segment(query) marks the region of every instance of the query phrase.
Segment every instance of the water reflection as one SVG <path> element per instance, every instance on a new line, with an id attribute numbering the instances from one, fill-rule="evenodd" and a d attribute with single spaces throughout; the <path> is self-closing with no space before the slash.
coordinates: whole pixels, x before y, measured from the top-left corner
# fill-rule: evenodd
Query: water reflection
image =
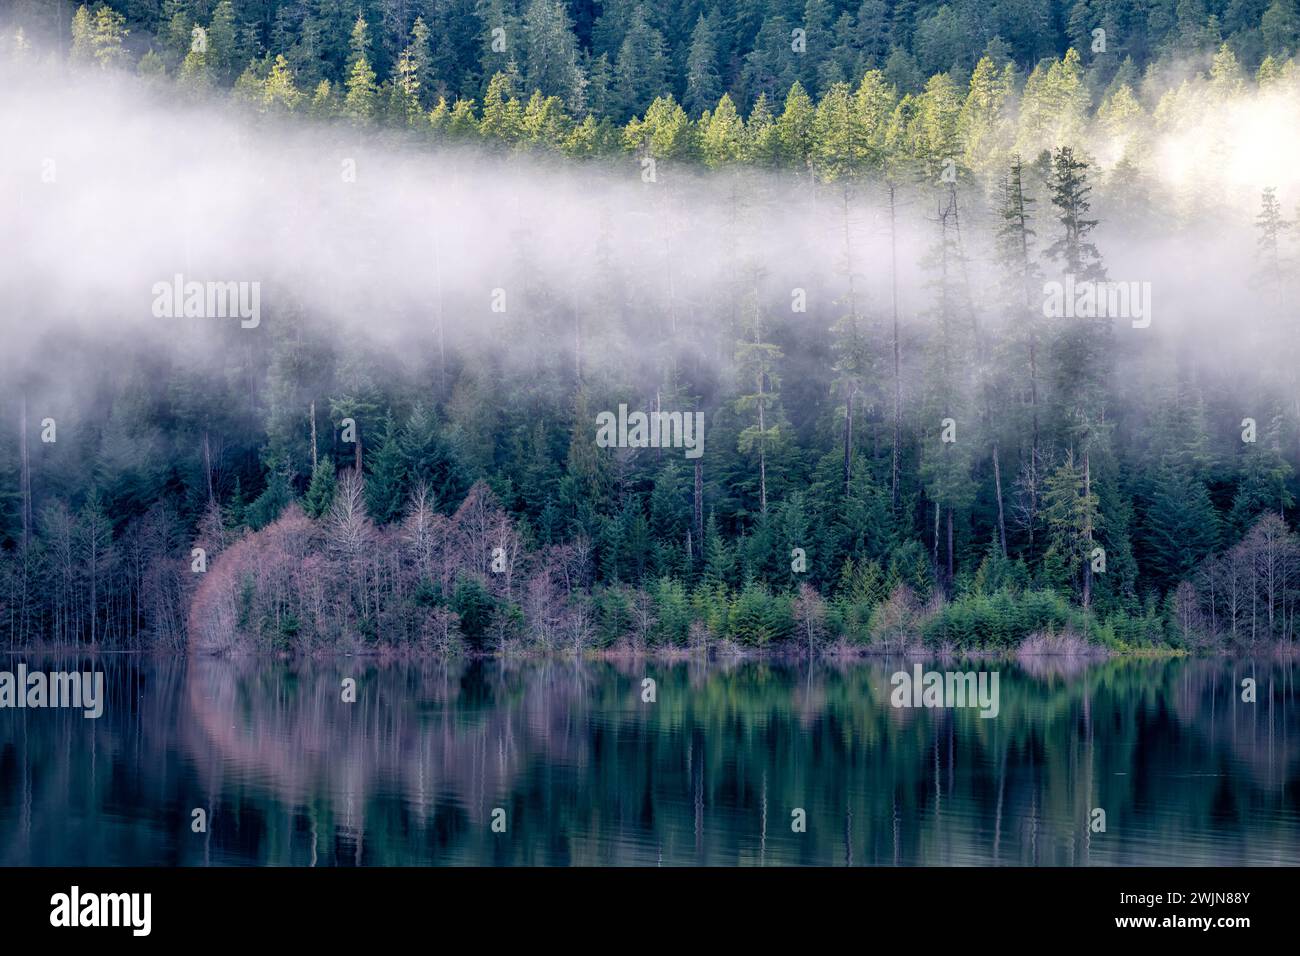
<path id="1" fill-rule="evenodd" d="M 981 865 L 1300 864 L 1299 749 L 1294 662 L 1197 660 L 1066 663 L 1060 659 L 966 666 L 1001 668 L 999 717 L 985 720 L 974 710 L 906 710 L 889 707 L 889 676 L 910 661 L 803 665 L 663 663 L 378 664 L 353 659 L 310 663 L 105 657 L 79 665 L 106 670 L 108 700 L 101 720 L 84 720 L 79 711 L 0 710 L 0 863 L 59 865 L 382 865 L 387 864 L 586 865 Z M 208 832 L 191 831 L 194 808 L 207 809 Z M 656 679 L 656 702 L 642 702 L 642 677 Z M 1241 701 L 1241 680 L 1256 680 L 1257 702 Z M 341 700 L 344 677 L 357 680 L 356 703 Z M 1105 810 L 1106 832 L 1091 832 L 1088 815 Z M 792 812 L 806 812 L 807 832 L 791 832 Z M 490 829 L 495 808 L 505 810 L 506 833 Z M 29 661 L 30 666 L 66 670 L 77 662 Z"/>

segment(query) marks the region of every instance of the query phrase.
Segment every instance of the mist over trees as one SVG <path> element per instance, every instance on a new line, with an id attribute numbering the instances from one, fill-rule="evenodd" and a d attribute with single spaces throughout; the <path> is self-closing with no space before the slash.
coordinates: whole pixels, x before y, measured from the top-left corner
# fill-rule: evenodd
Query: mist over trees
<path id="1" fill-rule="evenodd" d="M 573 25 L 564 4 L 525 6 L 332 4 L 194 5 L 80 8 L 59 45 L 40 48 L 41 18 L 5 50 L 14 65 L 0 120 L 18 146 L 5 161 L 6 245 L 18 254 L 0 272 L 12 308 L 0 382 L 0 638 L 12 644 L 317 651 L 382 647 L 423 651 L 664 647 L 1008 647 L 1035 635 L 1070 633 L 1112 647 L 1292 644 L 1300 595 L 1300 547 L 1294 530 L 1300 412 L 1295 173 L 1254 148 L 1300 108 L 1285 5 L 1268 8 L 1258 24 L 1185 16 L 1089 60 L 1091 15 L 1131 22 L 1124 6 L 1077 4 L 1068 31 L 1016 13 L 1003 41 L 971 39 L 963 6 L 804 11 L 812 59 L 787 62 L 789 11 L 705 9 L 681 22 L 632 4 Z M 261 322 L 150 316 L 148 289 L 173 274 L 263 281 Z M 595 415 L 619 408 L 705 414 L 704 450 L 597 447 Z M 1148 315 L 1047 315 L 1047 284 L 1150 282 Z M 492 34 L 482 27 L 482 51 L 441 27 L 456 18 L 507 22 L 513 65 L 489 74 Z M 818 21 L 840 45 L 813 43 Z"/>

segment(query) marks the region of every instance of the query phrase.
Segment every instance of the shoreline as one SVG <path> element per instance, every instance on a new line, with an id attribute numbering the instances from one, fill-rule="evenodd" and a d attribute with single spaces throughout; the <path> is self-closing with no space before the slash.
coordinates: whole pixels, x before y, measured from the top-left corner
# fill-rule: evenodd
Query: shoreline
<path id="1" fill-rule="evenodd" d="M 757 663 L 796 665 L 809 661 L 808 650 L 747 648 L 610 648 L 577 654 L 531 650 L 475 651 L 452 653 L 371 648 L 349 651 L 316 651 L 311 653 L 242 651 L 168 651 L 156 649 L 113 649 L 36 646 L 3 650 L 7 658 L 66 658 L 133 657 L 145 659 L 320 662 L 344 659 L 384 663 L 515 662 L 573 661 L 619 663 L 634 662 L 732 664 Z M 1110 649 L 1096 646 L 1060 650 L 1009 648 L 911 648 L 833 648 L 816 650 L 811 657 L 819 663 L 840 664 L 898 659 L 924 661 L 969 660 L 1064 660 L 1101 663 L 1109 660 L 1240 659 L 1260 658 L 1283 659 L 1300 655 L 1300 647 L 1274 646 L 1253 650 L 1194 650 L 1175 648 Z"/>

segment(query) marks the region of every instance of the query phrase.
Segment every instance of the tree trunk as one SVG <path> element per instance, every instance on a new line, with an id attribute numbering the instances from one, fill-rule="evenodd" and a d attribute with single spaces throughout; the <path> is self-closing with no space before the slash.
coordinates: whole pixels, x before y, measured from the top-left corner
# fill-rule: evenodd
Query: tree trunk
<path id="1" fill-rule="evenodd" d="M 999 451 L 997 443 L 993 445 L 993 460 L 995 483 L 998 507 L 999 538 L 1002 557 L 1007 559 L 1007 539 L 1000 470 Z"/>
<path id="2" fill-rule="evenodd" d="M 20 457 L 21 461 L 20 490 L 21 499 L 22 547 L 25 553 L 30 544 L 32 521 L 30 458 L 28 439 L 27 412 L 27 402 L 25 392 L 21 400 L 20 425 Z"/>
<path id="3" fill-rule="evenodd" d="M 90 643 L 93 648 L 97 643 L 97 599 L 98 569 L 97 530 L 92 523 L 91 532 L 91 558 L 90 579 L 91 583 L 90 602 Z M 90 520 L 94 521 L 94 515 Z"/>
<path id="4" fill-rule="evenodd" d="M 947 545 L 947 564 L 946 569 L 947 587 L 950 591 L 954 578 L 955 565 L 954 556 L 954 523 L 953 510 L 950 505 L 947 512 L 947 525 L 946 529 Z"/>
<path id="5" fill-rule="evenodd" d="M 854 388 L 849 386 L 846 397 L 846 413 L 844 431 L 843 473 L 846 498 L 851 494 L 852 441 Z"/>
<path id="6" fill-rule="evenodd" d="M 760 509 L 762 514 L 766 516 L 767 510 L 766 479 L 765 444 L 762 433 L 764 428 L 764 418 L 761 403 L 759 407 L 760 447 Z"/>
<path id="7" fill-rule="evenodd" d="M 899 492 L 901 444 L 901 365 L 898 308 L 895 203 L 895 187 L 891 182 L 889 189 L 891 258 L 891 289 L 892 339 L 894 382 L 893 445 L 892 454 L 891 491 L 891 506 L 896 511 L 898 506 Z"/>
<path id="8" fill-rule="evenodd" d="M 20 470 L 22 525 L 21 558 L 22 564 L 19 626 L 24 642 L 27 637 L 29 608 L 28 593 L 29 560 L 32 531 L 32 506 L 30 456 L 28 441 L 27 414 L 27 399 L 24 391 L 21 401 L 20 426 L 21 466 Z M 11 646 L 13 635 L 13 629 L 11 625 Z"/>
<path id="9" fill-rule="evenodd" d="M 1090 607 L 1092 586 L 1092 548 L 1093 536 L 1090 486 L 1090 463 L 1089 450 L 1084 451 L 1084 491 L 1087 504 L 1087 515 L 1085 528 L 1086 548 L 1086 553 L 1084 561 L 1084 581 L 1082 607 L 1086 608 Z"/>
<path id="10" fill-rule="evenodd" d="M 694 470 L 694 519 L 696 540 L 700 543 L 700 554 L 704 554 L 703 502 L 702 460 L 696 459 Z"/>
<path id="11" fill-rule="evenodd" d="M 935 501 L 934 520 L 933 551 L 933 562 L 937 574 L 940 567 L 939 558 L 940 525 L 941 509 L 940 503 Z"/>
<path id="12" fill-rule="evenodd" d="M 1030 389 L 1032 428 L 1031 463 L 1031 474 L 1029 504 L 1028 537 L 1029 550 L 1032 554 L 1034 540 L 1034 528 L 1038 507 L 1038 484 L 1040 449 L 1039 416 L 1038 403 L 1036 343 L 1032 331 L 1029 351 L 1030 367 Z"/>
<path id="13" fill-rule="evenodd" d="M 843 183 L 842 196 L 842 219 L 849 306 L 850 310 L 850 319 L 855 341 L 857 332 L 856 291 L 849 214 L 849 186 L 847 178 Z M 850 492 L 852 460 L 852 429 L 853 403 L 856 392 L 856 385 L 850 382 L 846 387 L 846 413 L 844 439 L 844 477 L 846 498 Z"/>
<path id="14" fill-rule="evenodd" d="M 212 472 L 211 454 L 209 433 L 205 430 L 203 444 L 205 474 L 208 497 L 208 502 L 211 503 L 215 500 Z"/>

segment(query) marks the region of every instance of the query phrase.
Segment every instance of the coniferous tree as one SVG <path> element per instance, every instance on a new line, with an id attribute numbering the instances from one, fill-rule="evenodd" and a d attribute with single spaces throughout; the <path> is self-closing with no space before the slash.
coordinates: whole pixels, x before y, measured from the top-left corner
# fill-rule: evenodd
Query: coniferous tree
<path id="1" fill-rule="evenodd" d="M 406 503 L 406 461 L 399 443 L 399 432 L 391 416 L 385 419 L 378 445 L 370 459 L 370 473 L 365 480 L 364 489 L 366 509 L 369 516 L 379 525 L 386 525 L 401 517 Z"/>
<path id="2" fill-rule="evenodd" d="M 932 305 L 929 311 L 935 322 L 934 343 L 929 360 L 928 393 L 925 397 L 926 434 L 922 444 L 921 474 L 934 509 L 933 554 L 936 567 L 940 565 L 941 541 L 945 573 L 941 582 L 950 589 L 956 572 L 956 516 L 969 508 L 975 491 L 971 476 L 971 450 L 977 442 L 978 419 L 968 413 L 970 402 L 969 358 L 975 347 L 970 319 L 970 304 L 961 279 L 964 257 L 956 224 L 957 204 L 955 188 L 939 207 L 934 222 L 937 229 L 937 239 L 927 262 L 931 275 Z"/>
<path id="3" fill-rule="evenodd" d="M 792 49 L 791 32 L 789 24 L 782 16 L 767 17 L 755 39 L 753 49 L 745 56 L 740 78 L 746 101 L 749 106 L 760 96 L 776 97 L 785 93 L 798 78 L 796 55 Z"/>
<path id="4" fill-rule="evenodd" d="M 363 125 L 373 120 L 376 112 L 379 93 L 376 74 L 370 64 L 369 55 L 370 42 L 368 25 L 362 16 L 358 16 L 352 30 L 343 108 L 345 114 L 355 123 Z"/>
<path id="5" fill-rule="evenodd" d="M 1146 527 L 1143 545 L 1147 559 L 1144 569 L 1144 579 L 1165 591 L 1187 578 L 1216 547 L 1219 539 L 1219 520 L 1204 483 L 1195 477 L 1170 468 L 1155 476 L 1150 505 L 1146 512 Z"/>
<path id="6" fill-rule="evenodd" d="M 701 13 L 692 33 L 686 65 L 686 81 L 683 105 L 690 114 L 698 116 L 718 102 L 723 91 L 717 64 L 718 56 L 716 30 L 709 16 Z"/>
<path id="7" fill-rule="evenodd" d="M 670 63 L 663 35 L 649 23 L 645 8 L 637 5 L 628 30 L 619 48 L 614 73 L 614 101 L 616 116 L 621 119 L 640 114 L 663 92 L 668 90 L 668 79 Z"/>
<path id="8" fill-rule="evenodd" d="M 1032 249 L 1036 233 L 1031 224 L 1035 199 L 1026 193 L 1021 157 L 1014 155 L 1004 184 L 997 241 L 1003 276 L 1003 290 L 1015 328 L 1019 329 L 1025 350 L 1030 424 L 1029 456 L 1022 482 L 1027 498 L 1026 529 L 1030 553 L 1033 549 L 1042 476 L 1039 363 L 1039 317 L 1042 311 L 1035 308 L 1035 288 L 1041 279 Z"/>
<path id="9" fill-rule="evenodd" d="M 742 315 L 748 336 L 736 344 L 737 376 L 753 390 L 736 399 L 737 410 L 751 413 L 755 419 L 740 432 L 737 446 L 742 453 L 757 453 L 760 512 L 766 516 L 768 508 L 767 456 L 770 446 L 780 439 L 780 429 L 776 414 L 776 406 L 779 399 L 780 380 L 776 370 L 783 351 L 765 338 L 764 316 L 755 273 L 751 288 L 742 307 Z"/>
<path id="10" fill-rule="evenodd" d="M 1090 207 L 1091 188 L 1087 176 L 1089 164 L 1069 146 L 1062 146 L 1052 154 L 1050 176 L 1048 184 L 1051 200 L 1055 208 L 1060 228 L 1059 236 L 1047 249 L 1048 256 L 1062 263 L 1065 271 L 1080 280 L 1104 280 L 1106 276 L 1099 251 L 1089 236 L 1099 221 L 1087 217 Z"/>
<path id="11" fill-rule="evenodd" d="M 1262 193 L 1259 213 L 1256 218 L 1257 246 L 1262 275 L 1269 291 L 1270 298 L 1275 306 L 1281 302 L 1283 297 L 1283 238 L 1293 225 L 1283 218 L 1275 187 L 1265 187 Z"/>
<path id="12" fill-rule="evenodd" d="M 334 500 L 336 485 L 335 468 L 331 457 L 327 455 L 319 458 L 313 470 L 309 486 L 303 501 L 303 509 L 310 517 L 319 519 L 329 512 Z"/>
<path id="13" fill-rule="evenodd" d="M 541 92 L 544 96 L 557 96 L 575 108 L 582 107 L 585 82 L 570 19 L 564 4 L 558 0 L 532 0 L 523 17 L 522 26 L 524 35 L 523 74 L 526 90 Z"/>
<path id="14" fill-rule="evenodd" d="M 420 86 L 418 65 L 411 50 L 407 49 L 400 54 L 394 66 L 394 73 L 389 89 L 388 118 L 393 125 L 413 127 L 424 122 L 424 116 L 420 101 Z"/>
<path id="15" fill-rule="evenodd" d="M 1047 544 L 1043 562 L 1044 575 L 1049 583 L 1058 587 L 1067 587 L 1082 598 L 1085 585 L 1086 568 L 1090 567 L 1092 538 L 1098 522 L 1098 498 L 1090 491 L 1083 469 L 1076 461 L 1072 452 L 1068 452 L 1064 462 L 1049 475 L 1044 483 L 1043 514 L 1046 527 Z"/>

